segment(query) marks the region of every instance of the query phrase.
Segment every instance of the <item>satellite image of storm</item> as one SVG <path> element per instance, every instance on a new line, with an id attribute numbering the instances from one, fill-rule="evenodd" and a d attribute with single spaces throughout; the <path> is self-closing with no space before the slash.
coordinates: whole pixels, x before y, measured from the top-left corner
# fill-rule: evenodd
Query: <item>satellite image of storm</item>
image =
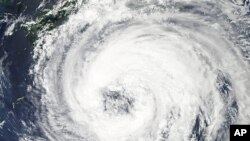
<path id="1" fill-rule="evenodd" d="M 230 132 L 232 125 L 250 125 L 250 0 L 0 0 L 0 141 L 227 141 L 232 140 Z M 242 136 L 250 131 L 237 129 L 234 135 Z"/>

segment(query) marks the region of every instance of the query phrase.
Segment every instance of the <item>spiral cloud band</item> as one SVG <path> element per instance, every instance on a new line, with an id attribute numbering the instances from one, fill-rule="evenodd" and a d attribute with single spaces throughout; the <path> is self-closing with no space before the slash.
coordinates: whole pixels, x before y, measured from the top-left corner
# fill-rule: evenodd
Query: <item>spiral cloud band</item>
<path id="1" fill-rule="evenodd" d="M 168 140 L 172 141 L 191 140 L 228 140 L 229 124 L 245 124 L 250 123 L 250 100 L 249 96 L 250 80 L 249 63 L 242 57 L 240 49 L 230 37 L 230 25 L 226 20 L 223 10 L 222 2 L 210 1 L 187 1 L 183 2 L 159 1 L 91 1 L 82 5 L 76 13 L 70 15 L 69 20 L 57 29 L 39 40 L 34 52 L 34 58 L 38 61 L 30 71 L 35 77 L 35 86 L 43 92 L 39 118 L 39 124 L 49 140 L 128 141 L 159 141 Z M 42 48 L 38 46 L 42 43 Z"/>

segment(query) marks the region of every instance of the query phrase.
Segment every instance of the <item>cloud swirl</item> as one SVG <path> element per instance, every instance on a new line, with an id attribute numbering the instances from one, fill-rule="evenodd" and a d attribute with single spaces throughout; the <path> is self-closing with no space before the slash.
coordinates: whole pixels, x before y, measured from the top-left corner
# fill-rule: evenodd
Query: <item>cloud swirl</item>
<path id="1" fill-rule="evenodd" d="M 37 61 L 30 71 L 35 77 L 35 86 L 42 91 L 42 103 L 40 107 L 39 123 L 48 139 L 53 140 L 126 141 L 158 141 L 169 140 L 173 141 L 188 140 L 228 140 L 229 125 L 235 123 L 250 123 L 249 70 L 249 64 L 243 57 L 240 49 L 232 39 L 231 25 L 227 20 L 227 12 L 231 7 L 220 1 L 135 1 L 101 1 L 93 0 L 85 4 L 75 13 L 69 16 L 69 20 L 57 29 L 40 39 L 34 53 L 34 57 Z M 227 10 L 223 10 L 223 6 L 227 6 Z M 42 47 L 38 46 L 42 43 Z"/>

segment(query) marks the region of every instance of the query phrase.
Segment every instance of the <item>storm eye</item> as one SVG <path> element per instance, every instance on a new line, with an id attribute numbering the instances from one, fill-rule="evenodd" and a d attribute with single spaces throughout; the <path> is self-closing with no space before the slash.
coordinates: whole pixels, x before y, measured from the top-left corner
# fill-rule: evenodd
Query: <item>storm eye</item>
<path id="1" fill-rule="evenodd" d="M 124 89 L 120 90 L 116 90 L 118 91 L 111 90 L 107 90 L 103 92 L 103 102 L 104 108 L 103 110 L 109 114 L 114 115 L 120 115 L 131 114 L 132 110 L 133 110 L 134 106 L 135 99 L 128 94 Z"/>

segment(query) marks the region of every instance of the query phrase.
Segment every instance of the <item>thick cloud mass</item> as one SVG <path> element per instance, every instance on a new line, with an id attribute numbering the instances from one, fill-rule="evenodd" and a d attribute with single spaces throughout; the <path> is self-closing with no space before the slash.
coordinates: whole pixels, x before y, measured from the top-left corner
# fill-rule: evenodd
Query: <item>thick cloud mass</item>
<path id="1" fill-rule="evenodd" d="M 250 80 L 249 64 L 242 54 L 241 49 L 234 39 L 238 36 L 231 22 L 239 18 L 231 13 L 236 3 L 216 1 L 105 1 L 92 0 L 82 5 L 77 12 L 71 15 L 68 21 L 49 34 L 42 37 L 37 43 L 34 53 L 35 65 L 30 70 L 31 74 L 35 76 L 35 84 L 42 94 L 42 106 L 40 104 L 39 123 L 46 137 L 50 140 L 129 141 L 159 141 L 168 140 L 172 141 L 191 140 L 228 140 L 229 124 L 250 124 L 250 99 L 249 94 Z"/>

